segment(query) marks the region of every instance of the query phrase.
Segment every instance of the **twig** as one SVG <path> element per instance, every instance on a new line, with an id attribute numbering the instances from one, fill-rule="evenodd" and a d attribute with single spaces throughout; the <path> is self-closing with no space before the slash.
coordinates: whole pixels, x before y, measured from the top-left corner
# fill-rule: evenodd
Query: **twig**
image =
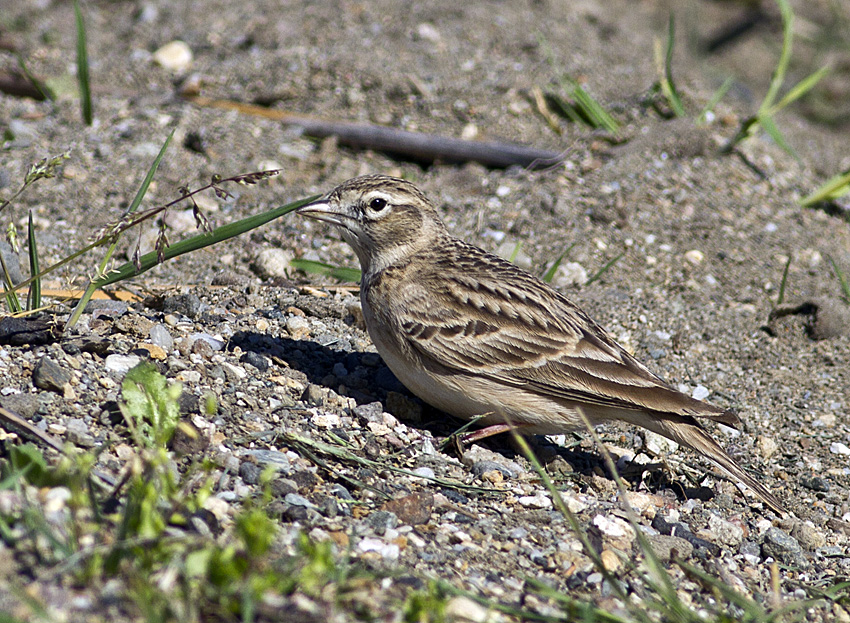
<path id="1" fill-rule="evenodd" d="M 43 444 L 60 452 L 64 452 L 64 443 L 52 435 L 46 433 L 35 427 L 15 413 L 0 406 L 0 422 L 5 428 L 9 429 L 22 437 L 34 442 Z"/>
<path id="2" fill-rule="evenodd" d="M 515 165 L 531 168 L 545 167 L 563 160 L 562 153 L 496 141 L 471 141 L 431 134 L 412 132 L 378 125 L 328 120 L 227 100 L 221 100 L 200 96 L 187 98 L 199 106 L 237 111 L 241 113 L 280 121 L 288 125 L 302 126 L 306 135 L 318 138 L 336 136 L 341 144 L 349 147 L 381 151 L 420 161 L 430 162 L 437 161 L 454 163 L 472 161 L 494 168 L 504 168 Z"/>

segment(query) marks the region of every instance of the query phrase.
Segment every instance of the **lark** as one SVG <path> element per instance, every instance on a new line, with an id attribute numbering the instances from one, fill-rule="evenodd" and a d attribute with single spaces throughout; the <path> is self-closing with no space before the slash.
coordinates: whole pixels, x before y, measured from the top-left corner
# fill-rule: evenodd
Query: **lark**
<path id="1" fill-rule="evenodd" d="M 367 330 L 384 362 L 409 390 L 426 402 L 451 415 L 467 419 L 479 416 L 487 428 L 471 433 L 468 442 L 516 427 L 522 434 L 560 434 L 585 427 L 585 417 L 591 425 L 613 420 L 643 427 L 700 453 L 734 479 L 743 482 L 776 513 L 786 512 L 779 500 L 737 464 L 699 423 L 707 419 L 734 427 L 741 423 L 734 412 L 697 400 L 675 389 L 631 355 L 581 309 L 556 290 L 515 265 L 451 235 L 424 193 L 405 180 L 379 175 L 369 175 L 348 180 L 317 201 L 299 209 L 299 214 L 334 225 L 357 255 L 362 268 L 361 301 Z"/>

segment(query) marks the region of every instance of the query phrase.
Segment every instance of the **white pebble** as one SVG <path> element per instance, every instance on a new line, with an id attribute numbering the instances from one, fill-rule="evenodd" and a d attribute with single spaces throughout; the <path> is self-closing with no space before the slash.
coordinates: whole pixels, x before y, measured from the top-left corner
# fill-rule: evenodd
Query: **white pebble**
<path id="1" fill-rule="evenodd" d="M 705 386 L 698 384 L 695 388 L 692 393 L 692 397 L 697 400 L 703 400 L 709 396 L 710 392 Z"/>
<path id="2" fill-rule="evenodd" d="M 399 545 L 392 543 L 386 543 L 380 539 L 367 537 L 361 540 L 357 548 L 362 552 L 375 552 L 383 558 L 387 560 L 398 560 L 400 552 Z"/>
<path id="3" fill-rule="evenodd" d="M 850 448 L 845 444 L 841 442 L 833 442 L 830 446 L 830 451 L 835 454 L 850 456 Z"/>
<path id="4" fill-rule="evenodd" d="M 176 40 L 162 46 L 153 54 L 153 58 L 156 63 L 168 70 L 177 72 L 185 70 L 191 65 L 193 58 L 192 52 L 188 45 L 182 41 Z"/>
<path id="5" fill-rule="evenodd" d="M 106 357 L 104 364 L 105 369 L 110 372 L 125 373 L 141 362 L 141 357 L 134 355 L 127 355 L 113 354 Z"/>
<path id="6" fill-rule="evenodd" d="M 695 249 L 688 251 L 684 254 L 684 259 L 691 264 L 696 266 L 700 264 L 704 259 L 704 254 L 700 251 Z"/>
<path id="7" fill-rule="evenodd" d="M 551 508 L 553 504 L 546 492 L 540 491 L 531 496 L 521 496 L 518 500 L 521 505 L 532 508 L 545 509 Z"/>

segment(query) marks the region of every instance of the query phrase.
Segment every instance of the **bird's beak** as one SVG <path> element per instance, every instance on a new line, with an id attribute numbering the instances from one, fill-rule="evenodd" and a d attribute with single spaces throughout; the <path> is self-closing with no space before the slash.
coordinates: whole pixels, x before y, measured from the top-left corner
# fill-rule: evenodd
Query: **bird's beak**
<path id="1" fill-rule="evenodd" d="M 296 213 L 303 216 L 335 225 L 346 227 L 346 221 L 351 219 L 345 214 L 340 212 L 329 202 L 325 199 L 320 199 L 298 209 Z"/>

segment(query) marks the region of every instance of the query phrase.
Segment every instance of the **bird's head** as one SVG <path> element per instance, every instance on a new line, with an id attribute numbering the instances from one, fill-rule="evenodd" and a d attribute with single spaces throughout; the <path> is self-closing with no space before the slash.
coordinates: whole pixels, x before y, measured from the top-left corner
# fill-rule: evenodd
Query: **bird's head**
<path id="1" fill-rule="evenodd" d="M 345 241 L 351 245 L 358 257 L 364 274 L 374 274 L 387 267 L 405 260 L 411 255 L 431 243 L 445 229 L 430 201 L 412 184 L 402 179 L 380 175 L 368 175 L 348 180 L 320 199 L 299 209 L 298 214 L 329 223 L 337 227 Z"/>

